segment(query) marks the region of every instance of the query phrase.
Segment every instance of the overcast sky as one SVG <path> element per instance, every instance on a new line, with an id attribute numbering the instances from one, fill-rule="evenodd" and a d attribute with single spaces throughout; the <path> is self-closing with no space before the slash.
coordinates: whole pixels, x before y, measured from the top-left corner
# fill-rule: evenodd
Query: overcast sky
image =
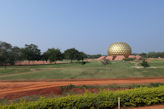
<path id="1" fill-rule="evenodd" d="M 132 48 L 133 52 L 137 53 L 154 51 L 164 51 L 164 0 L 0 0 L 0 41 L 4 41 L 12 44 L 16 46 L 22 47 L 26 44 L 35 43 L 43 52 L 47 49 L 52 47 L 61 49 L 63 51 L 69 48 L 75 48 L 86 53 L 91 54 L 107 54 L 107 49 L 109 45 L 115 42 L 127 42 Z"/>

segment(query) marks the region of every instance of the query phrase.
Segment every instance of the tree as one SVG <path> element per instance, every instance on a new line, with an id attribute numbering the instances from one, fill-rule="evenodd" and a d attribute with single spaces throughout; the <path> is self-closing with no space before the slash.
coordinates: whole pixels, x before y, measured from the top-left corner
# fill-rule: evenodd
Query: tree
<path id="1" fill-rule="evenodd" d="M 61 49 L 50 48 L 52 49 L 48 49 L 44 54 L 45 57 L 43 58 L 50 60 L 50 62 L 55 62 L 55 64 L 57 60 L 62 60 L 63 58 L 63 56 L 60 50 Z"/>
<path id="2" fill-rule="evenodd" d="M 14 65 L 17 60 L 22 60 L 22 53 L 20 48 L 15 46 L 16 47 L 12 47 L 12 51 L 10 53 L 8 59 L 9 57 L 9 63 L 10 65 Z"/>
<path id="3" fill-rule="evenodd" d="M 12 52 L 12 48 L 11 44 L 4 42 L 0 42 L 0 65 L 2 65 L 6 66 L 9 62 L 10 53 Z"/>
<path id="4" fill-rule="evenodd" d="M 48 61 L 48 56 L 47 52 L 44 52 L 41 57 L 42 59 L 43 60 Z"/>
<path id="5" fill-rule="evenodd" d="M 21 60 L 21 49 L 20 48 L 15 46 L 13 48 L 11 44 L 4 42 L 0 42 L 0 65 L 5 65 L 3 66 L 10 65 L 14 65 L 17 60 Z"/>
<path id="6" fill-rule="evenodd" d="M 26 43 L 25 48 L 22 49 L 22 52 L 24 59 L 31 60 L 40 60 L 41 58 L 41 53 L 39 48 L 38 50 L 38 46 L 33 44 L 27 45 Z"/>
<path id="7" fill-rule="evenodd" d="M 82 63 L 84 59 L 88 57 L 87 56 L 84 52 L 78 52 L 77 57 L 78 62 L 80 60 L 82 60 Z"/>
<path id="8" fill-rule="evenodd" d="M 74 48 L 69 48 L 71 49 L 68 49 L 64 51 L 64 55 L 65 59 L 70 59 L 72 64 L 72 60 L 74 60 L 78 58 L 79 51 Z"/>
<path id="9" fill-rule="evenodd" d="M 143 53 L 139 54 L 142 58 L 147 58 L 147 54 L 146 53 Z"/>
<path id="10" fill-rule="evenodd" d="M 94 54 L 96 55 L 87 55 L 87 58 L 91 59 L 95 59 L 101 57 L 103 55 L 99 54 Z"/>

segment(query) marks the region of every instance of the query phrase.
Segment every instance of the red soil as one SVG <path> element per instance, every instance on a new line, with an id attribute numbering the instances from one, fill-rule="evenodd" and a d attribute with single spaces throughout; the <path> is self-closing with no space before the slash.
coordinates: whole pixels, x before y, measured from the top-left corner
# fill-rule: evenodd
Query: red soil
<path id="1" fill-rule="evenodd" d="M 164 105 L 155 105 L 153 106 L 149 106 L 137 107 L 132 107 L 126 108 L 128 107 L 124 108 L 120 108 L 123 109 L 164 109 Z"/>
<path id="2" fill-rule="evenodd" d="M 58 95 L 63 93 L 62 92 L 59 86 L 64 86 L 72 84 L 73 85 L 100 85 L 117 84 L 138 84 L 155 83 L 164 83 L 164 77 L 159 77 L 157 78 L 131 78 L 113 79 L 86 79 L 64 80 L 53 80 L 35 81 L 0 81 L 0 98 L 5 98 L 12 99 L 24 96 L 39 95 L 54 94 Z M 94 91 L 92 92 L 97 92 L 93 89 Z"/>

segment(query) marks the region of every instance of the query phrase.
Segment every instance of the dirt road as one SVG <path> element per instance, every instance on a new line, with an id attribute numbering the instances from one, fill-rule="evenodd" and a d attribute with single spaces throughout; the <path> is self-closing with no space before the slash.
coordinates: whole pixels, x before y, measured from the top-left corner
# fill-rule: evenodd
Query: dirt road
<path id="1" fill-rule="evenodd" d="M 164 104 L 162 105 L 158 105 L 148 106 L 138 107 L 134 107 L 126 108 L 128 107 L 122 108 L 120 109 L 164 109 Z"/>
<path id="2" fill-rule="evenodd" d="M 0 98 L 7 98 L 12 99 L 24 96 L 38 95 L 51 94 L 61 94 L 62 92 L 60 87 L 58 86 L 64 86 L 72 84 L 73 85 L 100 85 L 117 84 L 138 84 L 155 83 L 164 83 L 164 77 L 159 77 L 157 78 L 131 78 L 113 79 L 84 79 L 66 80 L 49 80 L 31 81 L 0 81 Z"/>

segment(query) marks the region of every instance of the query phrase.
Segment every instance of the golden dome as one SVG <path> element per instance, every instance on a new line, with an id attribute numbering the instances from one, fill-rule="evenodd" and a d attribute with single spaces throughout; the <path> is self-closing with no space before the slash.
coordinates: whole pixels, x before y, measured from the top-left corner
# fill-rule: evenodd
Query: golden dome
<path id="1" fill-rule="evenodd" d="M 131 53 L 132 52 L 131 48 L 127 43 L 121 42 L 116 42 L 118 43 L 114 43 L 111 45 L 110 46 L 108 49 L 108 55 L 116 56 L 119 55 L 125 55 L 123 56 L 128 57 Z"/>

